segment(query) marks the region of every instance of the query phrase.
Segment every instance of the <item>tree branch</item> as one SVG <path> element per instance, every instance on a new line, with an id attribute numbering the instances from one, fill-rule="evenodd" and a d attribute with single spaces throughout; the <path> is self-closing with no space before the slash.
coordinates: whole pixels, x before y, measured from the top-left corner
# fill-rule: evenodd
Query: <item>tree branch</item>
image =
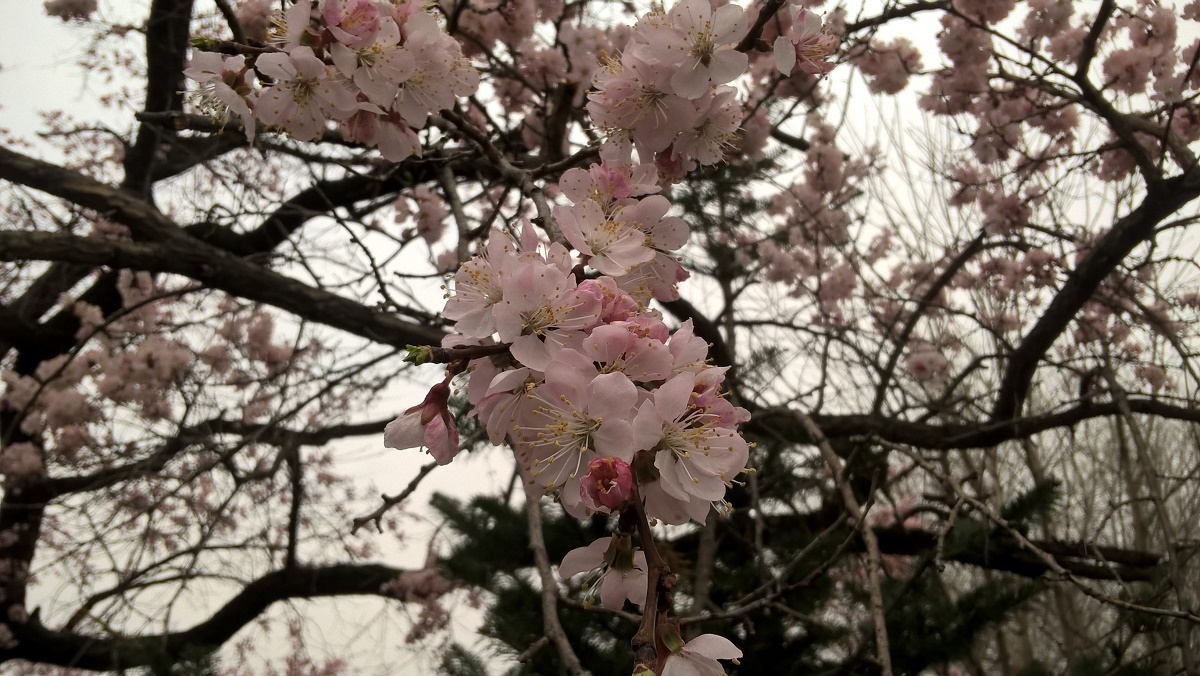
<path id="1" fill-rule="evenodd" d="M 1087 255 L 1071 273 L 1034 326 L 1011 355 L 998 390 L 992 414 L 992 422 L 1014 419 L 1021 412 L 1033 380 L 1033 376 L 1039 362 L 1104 280 L 1138 245 L 1153 239 L 1156 227 L 1163 219 L 1200 195 L 1200 171 L 1191 171 L 1161 184 L 1149 183 L 1147 195 L 1138 207 L 1117 221 L 1111 230 L 1101 237 Z"/>
<path id="2" fill-rule="evenodd" d="M 291 312 L 298 316 L 384 344 L 400 347 L 410 344 L 439 344 L 443 333 L 436 328 L 415 324 L 375 310 L 357 302 L 305 284 L 274 272 L 204 243 L 184 238 L 176 238 L 155 244 L 127 241 L 101 240 L 62 234 L 33 232 L 2 232 L 0 236 L 0 261 L 30 260 L 61 261 L 183 275 L 225 292 Z"/>
<path id="3" fill-rule="evenodd" d="M 36 612 L 23 624 L 9 623 L 16 643 L 12 648 L 0 649 L 0 663 L 16 659 L 74 668 L 101 670 L 129 669 L 158 662 L 164 657 L 173 658 L 216 649 L 275 602 L 291 599 L 352 595 L 395 596 L 395 592 L 387 587 L 408 575 L 420 575 L 425 571 L 406 571 L 376 564 L 346 564 L 321 567 L 300 567 L 274 571 L 252 581 L 207 620 L 184 631 L 132 638 L 123 636 L 106 637 L 56 631 L 43 626 Z"/>

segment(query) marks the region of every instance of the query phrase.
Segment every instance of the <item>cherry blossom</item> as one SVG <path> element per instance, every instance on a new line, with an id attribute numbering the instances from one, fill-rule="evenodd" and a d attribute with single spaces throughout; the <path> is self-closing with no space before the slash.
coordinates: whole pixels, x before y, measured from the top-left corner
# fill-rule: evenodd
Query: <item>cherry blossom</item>
<path id="1" fill-rule="evenodd" d="M 824 30 L 821 17 L 804 9 L 789 6 L 787 11 L 791 14 L 790 20 L 785 20 L 784 33 L 775 39 L 773 46 L 776 67 L 783 75 L 790 75 L 797 66 L 804 72 L 815 75 L 829 72 L 834 66 L 824 60 L 836 51 L 837 39 Z"/>
<path id="2" fill-rule="evenodd" d="M 422 403 L 410 408 L 386 426 L 384 434 L 384 443 L 386 447 L 400 450 L 425 446 L 440 465 L 448 464 L 459 451 L 459 438 L 457 426 L 447 406 L 450 393 L 450 386 L 444 382 L 433 386 Z"/>
<path id="3" fill-rule="evenodd" d="M 744 654 L 728 639 L 714 634 L 703 634 L 672 650 L 672 654 L 668 656 L 661 673 L 662 676 L 710 676 L 726 673 L 718 660 L 736 660 Z"/>
<path id="4" fill-rule="evenodd" d="M 613 135 L 623 132 L 629 134 L 631 140 L 649 153 L 666 149 L 673 141 L 676 134 L 694 126 L 696 117 L 695 107 L 687 100 L 675 94 L 670 82 L 676 71 L 675 67 L 640 56 L 637 50 L 624 52 L 620 61 L 610 59 L 596 76 L 594 83 L 596 90 L 588 95 L 589 101 L 587 108 L 595 123 Z"/>
<path id="5" fill-rule="evenodd" d="M 400 85 L 414 74 L 417 65 L 409 51 L 399 46 L 401 37 L 399 29 L 391 19 L 385 19 L 380 27 L 372 33 L 373 41 L 357 48 L 341 43 L 334 43 L 330 48 L 332 60 L 342 74 L 351 80 L 371 102 L 383 107 L 390 106 L 398 94 Z"/>
<path id="6" fill-rule="evenodd" d="M 344 46 L 357 49 L 366 47 L 374 41 L 381 30 L 387 30 L 388 22 L 395 28 L 395 23 L 385 20 L 376 4 L 370 0 L 325 0 L 321 13 L 327 29 Z M 396 38 L 399 39 L 398 28 Z"/>
<path id="7" fill-rule="evenodd" d="M 561 499 L 567 506 L 579 504 L 579 483 L 593 459 L 606 456 L 617 457 L 628 462 L 632 460 L 631 410 L 637 399 L 635 386 L 623 373 L 590 374 L 578 365 L 557 359 L 545 369 L 545 382 L 529 394 L 538 404 L 519 424 L 518 436 L 520 453 L 531 481 L 545 491 L 563 488 Z"/>
<path id="8" fill-rule="evenodd" d="M 589 472 L 580 482 L 581 498 L 585 506 L 591 510 L 607 513 L 620 511 L 633 496 L 633 476 L 629 464 L 620 458 L 609 456 L 592 460 L 589 464 Z"/>
<path id="9" fill-rule="evenodd" d="M 579 291 L 574 276 L 549 263 L 530 257 L 522 260 L 523 264 L 511 275 L 501 278 L 502 297 L 494 306 L 494 322 L 501 341 L 513 343 L 513 353 L 528 366 L 540 366 L 546 356 L 546 341 L 561 344 L 566 339 L 565 332 L 580 331 L 595 324 L 600 308 L 600 298 L 593 294 Z"/>
<path id="10" fill-rule="evenodd" d="M 636 228 L 622 220 L 606 218 L 600 204 L 589 200 L 581 204 L 570 207 L 556 207 L 554 213 L 567 240 L 581 253 L 589 257 L 588 264 L 601 273 L 618 277 L 624 275 L 635 265 L 650 261 L 654 256 L 654 251 L 645 245 L 645 236 Z"/>
<path id="11" fill-rule="evenodd" d="M 352 114 L 357 108 L 353 93 L 342 84 L 328 78 L 328 67 L 306 46 L 300 46 L 285 54 L 273 53 L 259 56 L 255 68 L 276 82 L 261 93 L 255 102 L 255 114 L 266 124 L 281 127 L 300 140 L 312 141 L 320 138 L 325 130 L 325 120 L 330 119 L 340 120 Z"/>
<path id="12" fill-rule="evenodd" d="M 745 32 L 746 26 L 743 8 L 733 4 L 723 5 L 714 12 L 708 0 L 685 0 L 673 6 L 666 14 L 652 14 L 639 23 L 638 35 L 644 43 L 644 53 L 657 60 L 678 65 L 670 79 L 675 94 L 692 100 L 703 95 L 712 84 L 724 84 L 733 80 L 745 72 L 748 62 L 747 54 L 732 49 Z"/>
<path id="13" fill-rule="evenodd" d="M 199 83 L 199 107 L 220 122 L 226 120 L 231 112 L 240 118 L 248 141 L 253 142 L 256 130 L 254 115 L 246 99 L 253 81 L 253 72 L 246 68 L 245 57 L 240 55 L 227 57 L 216 53 L 197 51 L 193 55 L 183 74 Z"/>
<path id="14" fill-rule="evenodd" d="M 650 449 L 654 454 L 654 467 L 658 470 L 662 489 L 677 500 L 711 502 L 723 500 L 726 483 L 743 470 L 748 458 L 748 445 L 733 429 L 716 427 L 716 416 L 694 405 L 693 392 L 697 378 L 691 373 L 681 373 L 657 388 L 652 398 L 641 405 L 633 424 L 634 444 L 638 449 Z"/>
<path id="15" fill-rule="evenodd" d="M 455 275 L 455 292 L 448 297 L 443 314 L 447 319 L 456 320 L 455 329 L 466 336 L 476 338 L 489 337 L 495 330 L 493 307 L 504 299 L 503 278 L 511 275 L 516 259 L 515 245 L 502 233 L 494 232 L 489 238 L 484 252 L 463 263 Z"/>
<path id="16" fill-rule="evenodd" d="M 479 83 L 479 74 L 463 57 L 458 42 L 441 31 L 434 16 L 427 12 L 416 12 L 409 17 L 404 27 L 406 40 L 404 46 L 412 58 L 412 74 L 401 84 L 395 103 L 395 108 L 408 124 L 416 128 L 422 128 L 432 112 L 451 107 L 457 98 L 474 93 Z"/>
<path id="17" fill-rule="evenodd" d="M 628 537 L 613 536 L 596 540 L 586 547 L 575 549 L 565 555 L 559 567 L 559 575 L 567 579 L 581 573 L 588 572 L 590 577 L 598 574 L 600 578 L 588 588 L 591 595 L 598 593 L 602 606 L 612 610 L 621 610 L 626 600 L 640 607 L 645 603 L 647 588 L 647 566 L 644 552 L 632 549 Z"/>

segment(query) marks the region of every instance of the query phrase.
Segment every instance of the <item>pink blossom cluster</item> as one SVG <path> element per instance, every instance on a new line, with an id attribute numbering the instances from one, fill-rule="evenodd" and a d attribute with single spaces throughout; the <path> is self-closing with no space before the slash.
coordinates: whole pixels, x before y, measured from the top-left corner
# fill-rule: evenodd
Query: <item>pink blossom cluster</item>
<path id="1" fill-rule="evenodd" d="M 748 71 L 749 56 L 736 48 L 748 29 L 752 18 L 738 5 L 725 4 L 715 8 L 708 0 L 684 0 L 668 10 L 653 11 L 640 19 L 619 58 L 608 58 L 595 74 L 587 108 L 593 123 L 607 134 L 602 156 L 629 162 L 635 149 L 641 162 L 655 161 L 664 179 L 676 182 L 696 167 L 716 164 L 739 146 L 738 129 L 746 115 L 746 107 L 739 99 L 737 89 L 728 85 Z M 824 61 L 836 49 L 837 40 L 824 29 L 820 16 L 788 7 L 783 32 L 774 43 L 775 66 L 786 76 L 796 68 L 813 75 L 828 72 L 833 65 Z"/>
<path id="2" fill-rule="evenodd" d="M 416 131 L 424 127 L 431 113 L 451 107 L 456 99 L 476 92 L 480 75 L 463 54 L 458 42 L 443 32 L 434 15 L 413 1 L 387 2 L 376 0 L 301 0 L 272 18 L 279 28 L 271 37 L 275 50 L 250 49 L 248 55 L 229 56 L 212 51 L 195 51 L 185 74 L 200 84 L 198 100 L 201 111 L 223 120 L 237 114 L 249 140 L 253 141 L 257 122 L 285 131 L 300 141 L 318 141 L 328 130 L 328 122 L 338 123 L 343 139 L 378 148 L 386 159 L 397 162 L 422 151 Z"/>
<path id="3" fill-rule="evenodd" d="M 466 399 L 492 442 L 513 447 L 531 500 L 553 493 L 569 514 L 619 513 L 637 503 L 650 518 L 674 524 L 706 520 L 713 506 L 724 507 L 725 490 L 748 463 L 749 446 L 736 430 L 750 415 L 728 401 L 721 390 L 726 369 L 707 363 L 708 342 L 695 335 L 690 320 L 672 332 L 648 301 L 676 297 L 675 284 L 687 275 L 671 254 L 685 244 L 689 233 L 682 219 L 666 215 L 671 204 L 660 194 L 654 165 L 601 164 L 565 172 L 558 184 L 562 195 L 573 202 L 552 210 L 566 244 L 541 242 L 529 227 L 517 242 L 500 232 L 491 233 L 484 251 L 459 267 L 442 315 L 457 323 L 443 346 L 473 356 L 431 391 L 426 400 L 391 423 L 384 442 L 391 448 L 425 447 L 444 465 L 460 450 L 446 401 L 454 372 L 467 372 Z M 627 599 L 641 605 L 646 594 L 646 558 L 624 536 L 601 540 L 568 555 L 560 572 L 565 576 L 586 571 L 599 572 L 592 589 L 606 606 L 619 608 Z"/>
<path id="4" fill-rule="evenodd" d="M 866 76 L 868 89 L 875 93 L 894 95 L 906 88 L 912 75 L 919 73 L 921 66 L 921 53 L 908 39 L 900 38 L 893 41 L 876 40 L 872 42 L 869 49 L 864 49 L 854 57 L 853 64 Z"/>
<path id="5" fill-rule="evenodd" d="M 635 148 L 643 164 L 655 160 L 667 174 L 678 180 L 697 164 L 710 165 L 719 162 L 733 142 L 745 110 L 728 84 L 746 72 L 748 56 L 734 48 L 748 28 L 743 8 L 728 4 L 714 10 L 708 0 L 685 0 L 669 10 L 650 13 L 637 22 L 632 37 L 618 58 L 609 58 L 595 75 L 587 108 L 594 124 L 608 134 L 603 155 L 628 162 Z"/>
<path id="6" fill-rule="evenodd" d="M 824 60 L 836 50 L 838 40 L 824 27 L 821 17 L 795 5 L 789 5 L 783 11 L 787 13 L 782 34 L 773 42 L 773 50 L 776 66 L 783 75 L 790 75 L 795 67 L 806 73 L 814 75 L 829 72 L 835 65 Z"/>

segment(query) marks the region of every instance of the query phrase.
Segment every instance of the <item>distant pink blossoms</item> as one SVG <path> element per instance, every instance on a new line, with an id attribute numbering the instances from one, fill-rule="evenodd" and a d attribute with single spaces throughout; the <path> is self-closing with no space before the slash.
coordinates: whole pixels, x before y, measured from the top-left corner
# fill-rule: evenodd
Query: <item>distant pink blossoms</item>
<path id="1" fill-rule="evenodd" d="M 386 159 L 397 162 L 422 151 L 415 131 L 424 127 L 431 113 L 451 107 L 457 99 L 475 93 L 479 83 L 479 73 L 463 55 L 459 43 L 442 31 L 435 17 L 415 1 L 381 2 L 374 0 L 300 0 L 286 10 L 272 15 L 278 30 L 268 38 L 277 51 L 227 57 L 197 50 L 184 74 L 200 83 L 201 109 L 219 119 L 238 115 L 248 139 L 254 140 L 256 123 L 285 132 L 302 141 L 317 141 L 327 132 L 329 122 L 337 123 L 344 139 L 379 149 Z"/>

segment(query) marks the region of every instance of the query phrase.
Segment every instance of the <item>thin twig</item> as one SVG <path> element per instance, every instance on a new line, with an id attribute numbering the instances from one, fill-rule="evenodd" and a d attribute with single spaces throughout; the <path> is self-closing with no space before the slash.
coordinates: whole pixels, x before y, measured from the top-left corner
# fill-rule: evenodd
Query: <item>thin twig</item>
<path id="1" fill-rule="evenodd" d="M 1103 593 L 1093 588 L 1060 564 L 1055 557 L 1035 545 L 1019 530 L 998 514 L 987 504 L 963 491 L 960 485 L 921 456 L 907 447 L 873 438 L 875 442 L 889 449 L 905 454 L 929 474 L 940 480 L 987 519 L 1013 537 L 1021 548 L 1029 552 L 1038 559 L 1053 573 L 1062 579 L 1070 582 L 1086 595 L 1094 599 L 1126 610 L 1160 616 L 1183 619 L 1200 624 L 1200 616 L 1190 612 L 1151 607 L 1126 601 Z"/>
<path id="2" fill-rule="evenodd" d="M 884 610 L 880 572 L 882 568 L 882 557 L 875 533 L 867 524 L 865 514 L 846 479 L 842 462 L 816 423 L 804 412 L 796 412 L 797 417 L 817 447 L 829 467 L 847 510 L 854 519 L 867 548 L 870 609 L 875 631 L 876 653 L 882 676 L 889 676 L 893 674 Z"/>
<path id="3" fill-rule="evenodd" d="M 382 518 L 387 511 L 411 495 L 418 487 L 421 482 L 432 470 L 438 466 L 438 462 L 431 462 L 421 468 L 417 474 L 403 490 L 394 496 L 382 495 L 382 504 L 373 512 L 367 515 L 355 518 L 352 523 L 352 534 L 368 523 L 374 522 L 379 532 L 383 533 L 382 524 Z"/>
<path id="4" fill-rule="evenodd" d="M 517 657 L 517 661 L 522 664 L 526 663 L 530 660 L 543 648 L 549 643 L 549 639 L 543 635 L 535 641 L 521 653 Z"/>
<path id="5" fill-rule="evenodd" d="M 540 500 L 528 499 L 526 505 L 530 545 L 541 580 L 541 597 L 543 616 L 544 635 L 554 646 L 564 666 L 565 671 L 572 676 L 577 676 L 583 673 L 582 667 L 572 648 L 558 617 L 558 586 L 552 570 L 544 541 Z"/>
<path id="6" fill-rule="evenodd" d="M 945 539 L 954 526 L 958 515 L 964 501 L 960 494 L 957 498 L 948 516 L 943 528 L 938 531 L 935 546 L 933 560 L 933 564 L 937 571 L 941 572 L 945 570 L 944 553 Z"/>

